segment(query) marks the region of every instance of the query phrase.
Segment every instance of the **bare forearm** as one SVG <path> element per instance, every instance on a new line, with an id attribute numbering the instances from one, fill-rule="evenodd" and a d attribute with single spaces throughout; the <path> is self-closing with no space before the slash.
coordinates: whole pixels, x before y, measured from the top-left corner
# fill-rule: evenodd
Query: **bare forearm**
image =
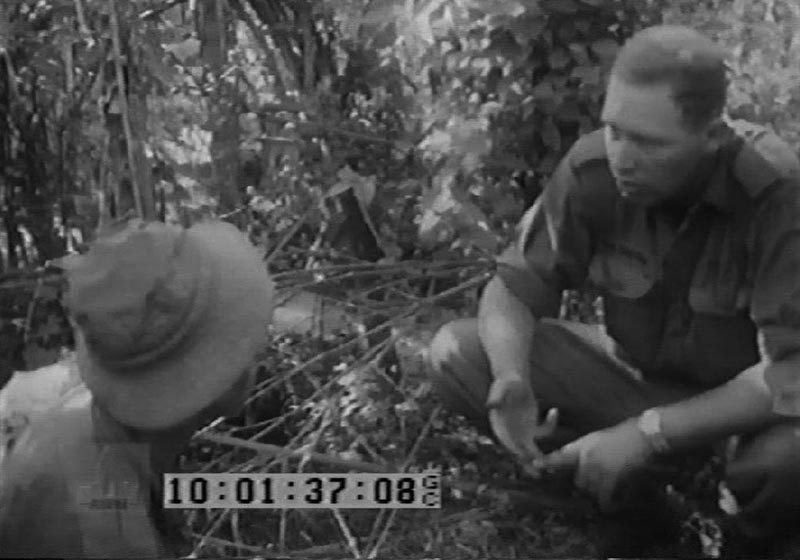
<path id="1" fill-rule="evenodd" d="M 758 430 L 778 421 L 782 418 L 772 412 L 772 398 L 762 376 L 754 374 L 753 370 L 749 370 L 724 385 L 692 398 L 661 408 L 662 432 L 674 449 L 684 449 L 708 444 L 728 436 Z"/>
<path id="2" fill-rule="evenodd" d="M 529 309 L 510 292 L 500 278 L 495 278 L 487 285 L 480 303 L 478 318 L 479 337 L 488 356 L 493 376 L 521 376 L 527 379 L 530 372 L 529 359 L 535 319 Z"/>

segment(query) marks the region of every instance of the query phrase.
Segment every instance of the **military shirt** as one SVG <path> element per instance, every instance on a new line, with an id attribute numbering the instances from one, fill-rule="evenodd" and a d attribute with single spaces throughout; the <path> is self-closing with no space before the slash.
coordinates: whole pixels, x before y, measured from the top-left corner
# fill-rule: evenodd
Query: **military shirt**
<path id="1" fill-rule="evenodd" d="M 180 541 L 168 535 L 160 507 L 161 492 L 160 473 L 154 473 L 152 447 L 145 441 L 140 441 L 97 406 L 88 390 L 82 383 L 70 392 L 54 409 L 36 418 L 28 427 L 0 467 L 0 558 L 163 558 L 176 556 L 174 545 Z"/>
<path id="2" fill-rule="evenodd" d="M 621 197 L 609 168 L 602 129 L 581 137 L 562 160 L 536 203 L 528 210 L 518 226 L 518 240 L 499 257 L 497 274 L 512 293 L 530 308 L 535 317 L 558 315 L 563 289 L 589 290 L 604 297 L 606 331 L 619 344 L 623 357 L 647 377 L 680 380 L 708 388 L 722 384 L 753 365 L 762 364 L 774 399 L 774 410 L 779 414 L 800 415 L 800 178 L 800 161 L 773 133 L 749 143 L 733 132 L 715 156 L 710 172 L 696 179 L 703 194 L 681 222 L 663 206 L 645 208 Z"/>

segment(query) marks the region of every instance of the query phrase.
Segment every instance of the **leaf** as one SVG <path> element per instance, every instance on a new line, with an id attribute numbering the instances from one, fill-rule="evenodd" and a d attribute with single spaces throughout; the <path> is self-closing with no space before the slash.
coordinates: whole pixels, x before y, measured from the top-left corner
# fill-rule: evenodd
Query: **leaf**
<path id="1" fill-rule="evenodd" d="M 560 14 L 570 14 L 575 13 L 578 9 L 578 4 L 573 0 L 548 0 L 544 2 L 544 8 L 546 11 Z"/>
<path id="2" fill-rule="evenodd" d="M 591 65 L 591 60 L 587 51 L 587 47 L 585 45 L 577 43 L 571 43 L 568 48 L 574 61 L 579 65 Z"/>
<path id="3" fill-rule="evenodd" d="M 616 55 L 620 47 L 618 43 L 611 39 L 600 39 L 592 43 L 591 46 L 592 51 L 598 56 L 603 64 L 608 64 L 612 62 Z"/>
<path id="4" fill-rule="evenodd" d="M 185 64 L 188 59 L 199 56 L 201 44 L 200 41 L 194 38 L 189 38 L 184 41 L 164 46 L 164 50 L 173 54 L 181 63 Z"/>
<path id="5" fill-rule="evenodd" d="M 487 118 L 495 116 L 500 113 L 503 109 L 503 105 L 494 101 L 490 101 L 483 104 L 481 108 L 481 115 L 483 118 Z"/>
<path id="6" fill-rule="evenodd" d="M 595 86 L 600 84 L 602 79 L 602 72 L 599 66 L 580 65 L 573 68 L 571 75 L 574 78 L 580 79 L 583 84 Z"/>
<path id="7" fill-rule="evenodd" d="M 535 101 L 539 102 L 546 101 L 551 101 L 555 99 L 556 92 L 551 81 L 543 81 L 535 86 L 532 90 L 532 96 Z"/>
<path id="8" fill-rule="evenodd" d="M 540 13 L 534 13 L 528 12 L 513 20 L 507 27 L 514 35 L 520 45 L 526 45 L 528 41 L 537 39 L 541 35 L 545 28 L 546 24 L 546 20 Z"/>
<path id="9" fill-rule="evenodd" d="M 367 177 L 359 176 L 359 180 L 353 184 L 353 191 L 356 197 L 361 204 L 363 209 L 365 209 L 373 202 L 376 192 L 376 177 L 374 176 Z"/>
<path id="10" fill-rule="evenodd" d="M 552 118 L 548 117 L 544 122 L 541 133 L 541 137 L 544 144 L 554 152 L 559 152 L 561 149 L 561 135 L 559 130 Z"/>
<path id="11" fill-rule="evenodd" d="M 340 195 L 349 190 L 353 187 L 353 185 L 345 182 L 338 182 L 332 186 L 326 194 L 326 198 L 331 198 Z"/>
<path id="12" fill-rule="evenodd" d="M 556 47 L 548 56 L 548 63 L 552 69 L 562 69 L 566 67 L 570 62 L 571 58 L 566 50 L 560 47 Z"/>

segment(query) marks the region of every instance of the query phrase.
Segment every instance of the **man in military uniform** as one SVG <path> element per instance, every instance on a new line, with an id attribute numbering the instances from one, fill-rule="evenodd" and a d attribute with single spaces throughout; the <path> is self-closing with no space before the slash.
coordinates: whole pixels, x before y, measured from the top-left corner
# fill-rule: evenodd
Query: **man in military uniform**
<path id="1" fill-rule="evenodd" d="M 580 138 L 565 156 L 534 206 L 522 217 L 517 241 L 498 259 L 498 271 L 483 293 L 477 319 L 463 319 L 444 325 L 430 344 L 432 379 L 446 404 L 495 436 L 536 474 L 573 471 L 575 486 L 596 498 L 603 509 L 613 510 L 629 476 L 661 457 L 711 446 L 738 434 L 740 443 L 727 467 L 725 481 L 740 507 L 736 533 L 763 540 L 800 522 L 800 192 L 797 156 L 772 134 L 748 144 L 723 121 L 727 84 L 723 51 L 710 40 L 689 28 L 659 25 L 639 32 L 621 50 L 611 72 L 602 113 L 603 128 Z M 605 298 L 605 329 L 557 319 L 563 290 L 589 287 Z M 535 441 L 551 433 L 557 421 L 581 436 L 545 456 Z"/>

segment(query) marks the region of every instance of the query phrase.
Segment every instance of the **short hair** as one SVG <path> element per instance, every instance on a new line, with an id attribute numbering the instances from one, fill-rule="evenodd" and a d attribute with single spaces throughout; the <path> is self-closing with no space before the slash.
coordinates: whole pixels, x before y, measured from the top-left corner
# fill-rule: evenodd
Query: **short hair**
<path id="1" fill-rule="evenodd" d="M 619 51 L 611 71 L 611 75 L 631 85 L 652 85 L 667 84 L 672 87 L 672 97 L 682 114 L 685 125 L 694 130 L 704 127 L 722 114 L 726 103 L 728 81 L 724 50 L 707 37 L 690 28 L 670 25 L 659 25 L 647 28 L 633 35 Z"/>

